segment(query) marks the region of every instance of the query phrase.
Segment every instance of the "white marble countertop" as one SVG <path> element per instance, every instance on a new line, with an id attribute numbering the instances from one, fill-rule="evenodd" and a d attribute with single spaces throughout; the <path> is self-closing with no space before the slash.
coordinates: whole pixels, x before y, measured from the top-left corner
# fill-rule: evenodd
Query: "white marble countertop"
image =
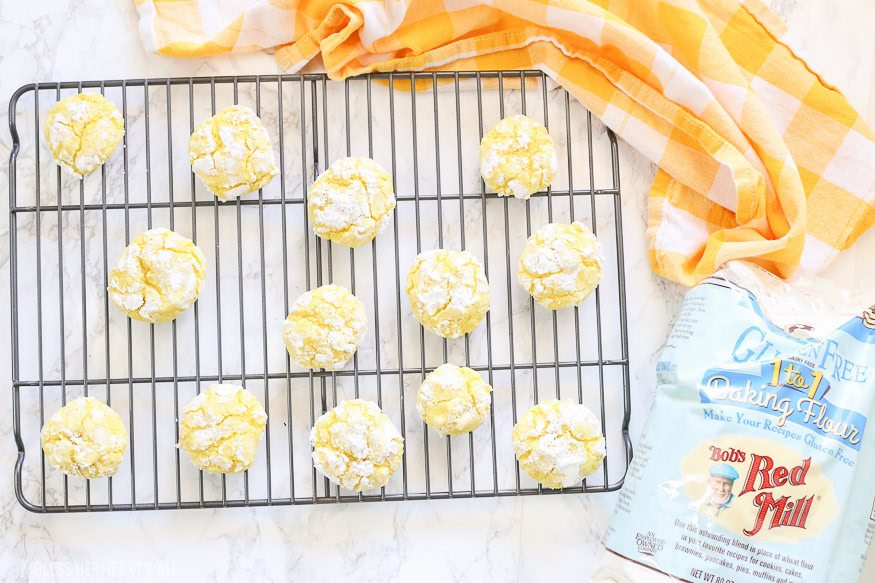
<path id="1" fill-rule="evenodd" d="M 542 580 L 549 576 L 586 580 L 595 564 L 600 539 L 611 514 L 617 494 L 580 495 L 306 507 L 40 516 L 26 512 L 14 499 L 11 474 L 15 457 L 10 413 L 0 416 L 0 466 L 6 487 L 0 490 L 0 568 L 5 580 L 78 580 L 88 578 L 156 581 L 165 578 L 224 581 L 242 578 L 313 580 Z M 262 53 L 207 59 L 176 60 L 145 54 L 136 35 L 136 14 L 132 1 L 108 3 L 91 0 L 0 3 L 0 94 L 4 102 L 18 86 L 32 81 L 273 73 L 277 72 L 272 56 Z M 630 341 L 633 405 L 631 433 L 636 440 L 651 401 L 655 359 L 681 304 L 683 289 L 652 274 L 646 258 L 645 226 L 647 194 L 655 169 L 623 143 L 620 148 L 629 322 L 648 322 L 647 327 L 636 325 Z M 815 69 L 840 88 L 872 125 L 875 121 L 875 44 L 868 24 L 875 21 L 875 6 L 868 0 L 847 0 L 838 8 L 828 0 L 770 0 L 766 1 L 798 35 Z M 827 275 L 845 286 L 875 274 L 871 258 L 875 248 L 874 229 L 830 268 Z M 0 212 L 0 281 L 8 281 L 7 215 Z M 9 337 L 0 334 L 0 366 L 9 380 Z M 0 159 L 7 158 L 11 138 L 0 131 Z M 0 329 L 9 330 L 8 313 L 0 310 Z M 875 579 L 875 567 L 870 560 L 864 580 Z M 0 291 L 0 303 L 6 304 L 9 291 L 5 283 Z M 6 180 L 6 164 L 1 164 L 0 175 Z M 5 106 L 0 121 L 6 122 Z"/>

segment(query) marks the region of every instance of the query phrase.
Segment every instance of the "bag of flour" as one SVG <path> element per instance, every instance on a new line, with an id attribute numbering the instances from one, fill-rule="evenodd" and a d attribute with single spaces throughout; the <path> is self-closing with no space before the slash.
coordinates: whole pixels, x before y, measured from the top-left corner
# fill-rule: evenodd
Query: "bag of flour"
<path id="1" fill-rule="evenodd" d="M 713 583 L 856 583 L 875 527 L 875 429 L 866 427 L 875 405 L 875 307 L 864 310 L 865 300 L 809 281 L 790 285 L 750 264 L 735 262 L 688 292 L 682 310 L 657 365 L 657 393 L 605 540 L 605 560 L 592 579 L 597 582 L 646 583 L 673 580 Z"/>

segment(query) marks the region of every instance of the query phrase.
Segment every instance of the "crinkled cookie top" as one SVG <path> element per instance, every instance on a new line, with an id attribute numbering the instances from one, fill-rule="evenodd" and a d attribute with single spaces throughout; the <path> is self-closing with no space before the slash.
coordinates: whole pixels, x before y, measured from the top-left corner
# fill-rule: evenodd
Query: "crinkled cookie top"
<path id="1" fill-rule="evenodd" d="M 597 417 L 586 406 L 569 401 L 550 400 L 539 404 L 522 415 L 512 431 L 513 447 L 521 468 L 537 481 L 550 488 L 561 488 L 571 486 L 594 472 L 600 465 L 606 454 L 605 443 Z"/>
<path id="2" fill-rule="evenodd" d="M 480 147 L 480 171 L 486 185 L 501 196 L 512 196 L 522 199 L 527 199 L 534 193 L 547 188 L 555 177 L 558 165 L 556 151 L 552 140 L 546 128 L 538 122 L 523 115 L 515 115 L 504 119 L 483 136 Z"/>
<path id="3" fill-rule="evenodd" d="M 108 289 L 109 296 L 115 305 L 133 319 L 153 323 L 166 322 L 174 319 L 194 304 L 202 288 L 205 276 L 205 260 L 201 251 L 190 239 L 164 228 L 156 228 L 143 232 L 132 240 L 130 244 L 119 256 L 111 271 Z"/>
<path id="4" fill-rule="evenodd" d="M 122 461 L 128 442 L 128 436 L 120 416 L 103 402 L 91 397 L 80 397 L 71 401 L 54 413 L 43 425 L 40 435 L 42 448 L 49 464 L 71 476 L 92 479 L 114 475 Z"/>
<path id="5" fill-rule="evenodd" d="M 604 257 L 601 243 L 583 223 L 575 222 L 569 224 L 552 223 L 546 225 L 533 234 L 527 241 L 519 261 L 518 281 L 536 301 L 547 309 L 557 309 L 582 303 L 598 285 L 601 279 Z"/>
<path id="6" fill-rule="evenodd" d="M 254 462 L 259 442 L 265 428 L 267 416 L 262 405 L 252 393 L 241 386 L 226 384 L 213 384 L 187 404 L 180 419 L 179 448 L 187 453 L 194 465 L 206 471 L 217 473 L 239 473 L 249 468 Z"/>
<path id="7" fill-rule="evenodd" d="M 313 184 L 308 194 L 308 213 L 315 232 L 319 236 L 348 247 L 358 247 L 370 241 L 384 230 L 390 221 L 395 204 L 395 197 L 390 175 L 372 159 L 349 157 L 335 161 Z"/>
<path id="8" fill-rule="evenodd" d="M 421 253 L 413 261 L 406 280 L 406 290 L 414 315 L 425 328 L 445 338 L 455 338 L 471 331 L 481 323 L 489 308 L 490 292 L 483 267 L 477 258 L 468 252 L 438 249 Z"/>
<path id="9" fill-rule="evenodd" d="M 193 170 L 201 179 L 209 190 L 221 200 L 238 197 L 255 191 L 266 186 L 279 171 L 276 166 L 274 153 L 269 134 L 259 118 L 251 108 L 235 104 L 201 123 L 191 136 L 189 144 L 190 162 Z"/>
<path id="10" fill-rule="evenodd" d="M 491 404 L 490 393 L 492 389 L 475 370 L 467 367 L 459 367 L 446 362 L 433 371 L 426 377 L 417 394 L 417 411 L 429 427 L 438 432 L 441 436 L 452 435 L 460 435 L 472 431 L 481 425 L 489 414 Z"/>
<path id="11" fill-rule="evenodd" d="M 122 116 L 114 104 L 98 93 L 81 93 L 60 100 L 51 107 L 44 122 L 44 136 L 55 160 L 65 169 L 79 178 L 92 172 L 105 162 L 116 150 L 124 135 L 124 125 Z"/>
<path id="12" fill-rule="evenodd" d="M 342 286 L 332 284 L 319 287 L 303 294 L 297 299 L 283 325 L 283 337 L 290 355 L 295 362 L 301 366 L 312 368 L 323 368 L 331 370 L 342 368 L 353 355 L 361 342 L 367 328 L 367 319 L 364 304 Z"/>
<path id="13" fill-rule="evenodd" d="M 342 402 L 316 420 L 310 436 L 315 467 L 333 482 L 345 488 L 358 491 L 369 490 L 385 486 L 401 462 L 404 448 L 404 440 L 392 422 L 375 403 L 359 399 Z"/>

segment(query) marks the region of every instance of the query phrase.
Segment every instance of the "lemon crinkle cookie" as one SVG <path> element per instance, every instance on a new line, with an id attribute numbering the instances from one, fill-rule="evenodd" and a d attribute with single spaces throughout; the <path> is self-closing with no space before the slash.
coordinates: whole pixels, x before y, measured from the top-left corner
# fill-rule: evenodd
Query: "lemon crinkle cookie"
<path id="1" fill-rule="evenodd" d="M 190 239 L 164 228 L 156 228 L 144 232 L 132 240 L 129 246 L 121 253 L 111 271 L 108 289 L 109 296 L 115 305 L 133 319 L 153 323 L 166 322 L 174 319 L 190 307 L 196 300 L 202 288 L 205 275 L 205 260 L 201 251 Z"/>
<path id="2" fill-rule="evenodd" d="M 297 299 L 283 325 L 283 335 L 289 354 L 295 362 L 304 367 L 334 370 L 342 368 L 353 355 L 361 342 L 367 327 L 366 311 L 363 303 L 342 286 L 332 284 L 323 286 L 305 293 Z"/>
<path id="3" fill-rule="evenodd" d="M 80 179 L 92 172 L 106 161 L 116 150 L 124 135 L 123 118 L 114 104 L 98 93 L 81 93 L 60 100 L 51 107 L 44 122 L 44 136 L 54 158 L 58 164 Z"/>
<path id="4" fill-rule="evenodd" d="M 487 186 L 501 196 L 512 196 L 522 199 L 527 199 L 534 193 L 547 188 L 553 181 L 557 168 L 557 157 L 553 142 L 546 128 L 538 122 L 523 115 L 515 115 L 503 119 L 484 136 L 480 145 L 480 172 Z"/>
<path id="5" fill-rule="evenodd" d="M 401 462 L 404 448 L 404 440 L 392 422 L 375 403 L 359 399 L 344 401 L 318 418 L 313 426 L 310 436 L 315 467 L 333 482 L 345 488 L 358 491 L 369 490 L 385 486 Z"/>
<path id="6" fill-rule="evenodd" d="M 308 196 L 308 212 L 316 235 L 348 247 L 358 247 L 370 241 L 384 230 L 390 220 L 395 204 L 395 197 L 390 175 L 372 159 L 348 157 L 336 161 L 314 181 Z"/>
<path id="7" fill-rule="evenodd" d="M 120 417 L 115 411 L 99 400 L 89 397 L 80 397 L 71 401 L 57 411 L 45 422 L 40 432 L 41 443 L 47 462 L 52 466 L 71 476 L 92 479 L 114 475 L 122 461 L 128 442 L 127 433 Z"/>
<path id="8" fill-rule="evenodd" d="M 229 384 L 213 384 L 185 406 L 180 422 L 179 442 L 176 446 L 186 452 L 195 466 L 206 471 L 217 473 L 238 473 L 247 469 L 253 464 L 260 439 L 264 431 L 267 417 L 262 405 L 254 395 L 243 387 Z"/>
<path id="9" fill-rule="evenodd" d="M 522 415 L 512 431 L 512 440 L 514 451 L 522 469 L 541 484 L 551 488 L 561 488 L 571 486 L 594 472 L 600 465 L 606 454 L 605 445 L 598 419 L 586 406 L 567 400 L 551 400 L 537 405 Z"/>
<path id="10" fill-rule="evenodd" d="M 491 388 L 476 371 L 467 367 L 460 367 L 447 363 L 437 368 L 426 377 L 418 392 L 417 399 L 417 410 L 427 425 L 438 432 L 442 437 L 448 435 L 460 435 L 472 431 L 481 425 L 489 414 L 491 404 L 490 397 Z"/>
<path id="11" fill-rule="evenodd" d="M 569 224 L 549 223 L 536 232 L 527 240 L 519 261 L 518 281 L 534 299 L 545 308 L 554 309 L 579 305 L 590 295 L 600 282 L 604 258 L 601 243 L 583 223 L 574 222 Z"/>
<path id="12" fill-rule="evenodd" d="M 490 292 L 483 267 L 477 258 L 468 252 L 438 249 L 421 253 L 414 260 L 406 279 L 406 290 L 414 315 L 425 328 L 445 338 L 455 338 L 471 331 L 480 324 L 489 308 Z"/>
<path id="13" fill-rule="evenodd" d="M 224 110 L 201 123 L 190 137 L 189 154 L 192 168 L 211 192 L 221 200 L 238 197 L 255 191 L 266 186 L 279 171 L 275 165 L 273 148 L 268 132 L 255 112 L 246 106 L 235 105 Z"/>

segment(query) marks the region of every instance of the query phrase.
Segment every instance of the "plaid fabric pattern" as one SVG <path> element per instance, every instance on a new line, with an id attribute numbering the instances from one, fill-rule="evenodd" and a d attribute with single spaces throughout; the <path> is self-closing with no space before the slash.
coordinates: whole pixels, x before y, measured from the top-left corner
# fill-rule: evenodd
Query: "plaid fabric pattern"
<path id="1" fill-rule="evenodd" d="M 367 0 L 336 3 L 323 0 L 137 0 L 141 34 L 148 50 L 181 58 L 274 47 L 281 68 L 295 72 L 320 52 L 329 76 L 338 79 L 371 71 L 541 69 L 562 85 L 607 125 L 660 168 L 651 190 L 648 231 L 651 263 L 657 273 L 690 286 L 728 260 L 746 258 L 783 277 L 822 270 L 875 221 L 875 143 L 870 129 L 837 89 L 826 82 L 801 59 L 784 24 L 758 0 Z"/>

